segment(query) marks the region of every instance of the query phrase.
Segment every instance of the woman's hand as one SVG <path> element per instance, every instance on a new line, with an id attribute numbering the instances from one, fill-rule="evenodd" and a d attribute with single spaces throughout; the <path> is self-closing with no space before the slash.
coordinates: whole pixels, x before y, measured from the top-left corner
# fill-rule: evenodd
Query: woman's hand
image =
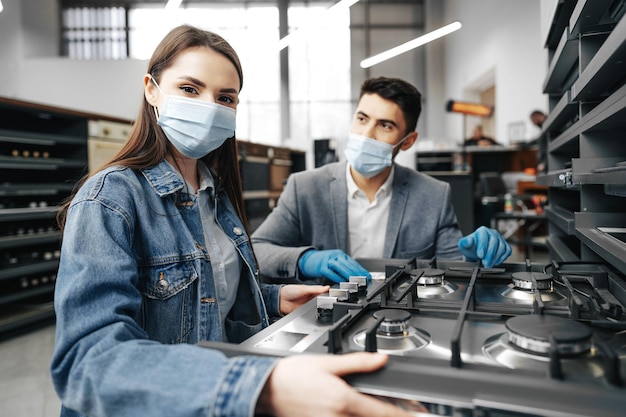
<path id="1" fill-rule="evenodd" d="M 362 416 L 383 417 L 414 417 L 415 415 L 402 410 L 390 404 L 358 392 L 340 377 L 352 373 L 374 371 L 384 366 L 388 359 L 386 355 L 374 353 L 351 353 L 343 355 L 295 355 L 279 360 L 269 377 L 259 398 L 256 411 L 273 415 L 277 417 L 334 417 L 345 416 L 358 417 Z M 420 404 L 416 404 L 419 411 L 428 412 Z"/>
<path id="2" fill-rule="evenodd" d="M 290 313 L 310 300 L 321 294 L 329 291 L 330 286 L 312 285 L 286 285 L 280 288 L 280 310 L 283 315 L 285 315 Z"/>

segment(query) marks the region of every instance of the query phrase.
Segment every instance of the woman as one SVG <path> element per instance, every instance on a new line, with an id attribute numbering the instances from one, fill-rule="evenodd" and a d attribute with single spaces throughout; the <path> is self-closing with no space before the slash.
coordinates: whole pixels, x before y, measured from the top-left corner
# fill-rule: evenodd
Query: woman
<path id="1" fill-rule="evenodd" d="M 57 320 L 56 347 L 52 362 L 53 382 L 63 402 L 61 416 L 249 416 L 258 412 L 285 416 L 308 415 L 398 415 L 391 406 L 355 392 L 338 377 L 346 373 L 370 371 L 385 365 L 385 355 L 358 354 L 341 357 L 294 357 L 280 360 L 257 357 L 227 358 L 219 352 L 193 345 L 202 340 L 238 342 L 269 325 L 270 318 L 284 315 L 329 288 L 320 286 L 259 286 L 255 259 L 247 234 L 234 135 L 236 106 L 243 79 L 239 59 L 228 43 L 219 36 L 184 25 L 171 31 L 157 47 L 144 78 L 144 102 L 127 144 L 111 162 L 83 182 L 71 201 L 61 208 L 59 220 L 64 233 L 55 297 Z M 311 392 L 328 397 L 327 402 L 305 395 Z"/>

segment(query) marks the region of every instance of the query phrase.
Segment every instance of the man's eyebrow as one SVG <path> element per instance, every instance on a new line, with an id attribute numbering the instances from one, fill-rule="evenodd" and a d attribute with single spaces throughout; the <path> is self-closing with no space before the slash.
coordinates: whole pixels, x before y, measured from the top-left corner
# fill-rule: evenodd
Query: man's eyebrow
<path id="1" fill-rule="evenodd" d="M 378 122 L 389 124 L 393 125 L 394 127 L 398 127 L 398 125 L 395 121 L 388 119 L 379 119 Z"/>
<path id="2" fill-rule="evenodd" d="M 394 127 L 398 127 L 398 125 L 394 120 L 388 119 L 377 119 L 375 120 L 379 123 L 384 123 L 393 125 Z M 362 111 L 357 111 L 356 114 L 357 115 L 370 119 L 371 117 Z"/>

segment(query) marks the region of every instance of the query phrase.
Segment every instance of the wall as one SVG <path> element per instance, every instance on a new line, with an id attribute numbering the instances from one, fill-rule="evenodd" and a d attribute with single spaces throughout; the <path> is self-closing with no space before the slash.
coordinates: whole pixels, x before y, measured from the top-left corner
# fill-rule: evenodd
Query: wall
<path id="1" fill-rule="evenodd" d="M 444 13 L 444 22 L 459 20 L 463 23 L 462 29 L 445 38 L 445 96 L 452 99 L 478 101 L 480 89 L 495 84 L 495 138 L 504 145 L 509 143 L 508 126 L 514 122 L 524 122 L 528 133 L 532 132 L 529 117 L 530 112 L 536 108 L 547 110 L 547 98 L 541 91 L 547 68 L 547 56 L 543 46 L 541 15 L 542 5 L 539 0 L 447 0 Z M 444 136 L 453 142 L 461 142 L 463 129 L 463 116 L 449 112 L 445 118 Z"/>
<path id="2" fill-rule="evenodd" d="M 420 12 L 420 8 L 410 4 L 399 4 L 392 7 L 386 4 L 371 4 L 367 2 L 360 2 L 351 7 L 351 93 L 354 112 L 362 83 L 367 78 L 380 76 L 395 77 L 407 80 L 416 86 L 423 95 L 427 88 L 425 75 L 426 63 L 424 48 L 418 48 L 409 53 L 403 54 L 366 69 L 360 68 L 360 62 L 364 59 L 411 40 L 420 35 L 422 31 L 418 29 L 424 25 L 425 16 Z M 411 167 L 415 166 L 414 152 L 400 152 L 395 160 L 400 164 Z M 425 117 L 419 117 L 417 129 L 421 133 L 426 130 Z M 337 143 L 338 155 L 342 160 L 345 143 Z M 349 125 L 344 128 L 346 140 Z"/>
<path id="3" fill-rule="evenodd" d="M 76 61 L 58 57 L 59 42 L 58 35 L 58 10 L 57 2 L 53 0 L 3 0 L 4 10 L 0 15 L 0 90 L 2 96 L 83 111 L 108 115 L 132 120 L 137 113 L 142 95 L 141 78 L 146 70 L 147 62 L 138 60 L 110 61 Z"/>

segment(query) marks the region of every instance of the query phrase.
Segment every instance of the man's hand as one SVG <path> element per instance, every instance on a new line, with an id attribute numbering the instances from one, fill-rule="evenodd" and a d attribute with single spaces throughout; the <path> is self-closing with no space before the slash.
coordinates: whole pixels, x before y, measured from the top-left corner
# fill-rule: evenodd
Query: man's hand
<path id="1" fill-rule="evenodd" d="M 460 239 L 458 246 L 462 254 L 470 261 L 481 259 L 484 266 L 489 268 L 502 263 L 509 257 L 512 251 L 511 247 L 501 235 L 496 230 L 481 226 L 473 233 Z"/>
<path id="2" fill-rule="evenodd" d="M 317 296 L 329 291 L 330 286 L 314 285 L 286 285 L 280 288 L 280 310 L 283 315 L 289 314 L 296 309 Z"/>
<path id="3" fill-rule="evenodd" d="M 357 262 L 341 250 L 308 250 L 301 256 L 298 262 L 298 266 L 303 276 L 309 278 L 324 277 L 336 283 L 344 281 L 348 281 L 350 276 L 366 276 L 369 281 L 371 277 L 370 273 Z"/>

